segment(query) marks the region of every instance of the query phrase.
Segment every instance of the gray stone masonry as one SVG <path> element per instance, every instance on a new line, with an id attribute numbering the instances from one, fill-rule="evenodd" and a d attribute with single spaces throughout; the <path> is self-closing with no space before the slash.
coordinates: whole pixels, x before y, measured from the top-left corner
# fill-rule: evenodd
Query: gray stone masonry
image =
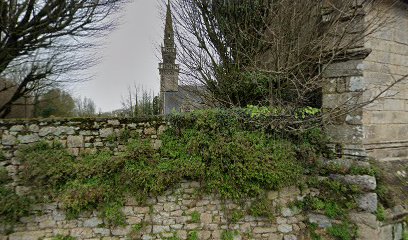
<path id="1" fill-rule="evenodd" d="M 129 198 L 123 209 L 127 224 L 122 227 L 108 227 L 96 212 L 83 213 L 78 219 L 68 220 L 58 203 L 35 206 L 31 215 L 21 218 L 11 234 L 5 235 L 7 226 L 0 226 L 0 240 L 38 239 L 49 240 L 58 235 L 72 236 L 79 240 L 84 239 L 88 240 L 97 239 L 111 240 L 138 239 L 164 239 L 176 235 L 181 239 L 187 239 L 189 232 L 196 231 L 201 239 L 220 239 L 223 231 L 233 231 L 237 233 L 235 239 L 302 239 L 306 236 L 305 229 L 308 222 L 316 223 L 323 229 L 337 222 L 326 217 L 320 212 L 307 215 L 289 204 L 302 199 L 308 194 L 315 196 L 320 193 L 315 189 L 305 189 L 301 191 L 296 187 L 290 187 L 277 191 L 267 192 L 267 198 L 272 206 L 274 219 L 258 218 L 248 215 L 246 211 L 252 199 L 249 199 L 242 205 L 222 200 L 216 196 L 201 194 L 199 182 L 184 181 L 174 188 L 167 191 L 162 195 L 148 200 L 146 205 L 139 205 Z M 28 190 L 23 186 L 19 186 L 18 174 L 20 166 L 18 155 L 19 148 L 40 141 L 59 142 L 73 154 L 90 153 L 102 150 L 109 150 L 117 154 L 124 150 L 126 142 L 118 141 L 117 137 L 125 131 L 151 140 L 153 146 L 158 149 L 161 145 L 160 136 L 169 125 L 161 118 L 139 120 L 129 119 L 65 119 L 23 120 L 0 120 L 0 148 L 5 158 L 0 160 L 0 166 L 5 167 L 13 180 L 12 186 L 18 194 L 23 194 Z M 356 198 L 360 209 L 355 218 L 357 225 L 361 226 L 361 239 L 369 239 L 388 240 L 390 235 L 399 237 L 406 228 L 399 220 L 408 214 L 404 209 L 394 209 L 391 215 L 393 220 L 382 223 L 377 222 L 373 214 L 377 207 L 377 196 L 373 191 L 376 187 L 375 178 L 368 176 L 338 175 L 329 176 L 348 184 L 359 185 L 364 192 Z M 369 164 L 356 161 L 335 160 L 331 163 L 341 163 L 348 168 L 354 165 L 369 167 Z M 233 223 L 227 213 L 232 211 L 240 211 L 245 215 Z M 145 226 L 142 231 L 134 232 L 134 226 L 141 223 Z M 192 213 L 198 213 L 200 220 L 194 223 L 191 217 Z M 379 238 L 368 238 L 374 234 Z"/>

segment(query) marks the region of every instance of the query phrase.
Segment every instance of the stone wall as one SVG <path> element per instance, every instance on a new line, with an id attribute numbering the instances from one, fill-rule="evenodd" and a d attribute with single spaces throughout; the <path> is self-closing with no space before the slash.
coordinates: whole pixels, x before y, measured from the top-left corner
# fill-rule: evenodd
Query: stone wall
<path id="1" fill-rule="evenodd" d="M 69 152 L 75 155 L 83 153 L 90 153 L 102 150 L 107 150 L 112 151 L 116 154 L 124 150 L 126 142 L 116 141 L 115 137 L 120 136 L 125 131 L 129 134 L 137 134 L 144 138 L 151 138 L 154 147 L 159 149 L 161 142 L 157 137 L 166 129 L 166 124 L 161 118 L 141 119 L 137 120 L 131 119 L 80 118 L 76 119 L 64 119 L 4 120 L 0 120 L 0 150 L 6 159 L 0 162 L 0 166 L 4 166 L 13 178 L 13 183 L 16 187 L 16 192 L 25 191 L 18 184 L 19 161 L 17 156 L 19 148 L 39 141 L 56 142 L 60 143 L 67 148 Z"/>
<path id="2" fill-rule="evenodd" d="M 382 91 L 399 79 L 408 75 L 408 33 L 406 29 L 408 26 L 408 5 L 401 2 L 393 5 L 394 1 L 384 1 L 377 3 L 376 10 L 370 14 L 381 19 L 382 25 L 372 34 L 366 37 L 365 47 L 371 49 L 371 52 L 363 62 L 364 70 L 364 79 L 366 91 L 364 99 L 368 100 Z M 363 143 L 368 155 L 384 161 L 389 160 L 403 160 L 408 161 L 408 78 L 405 79 L 386 91 L 378 100 L 364 107 L 363 112 L 364 136 Z M 366 17 L 374 17 L 370 15 Z"/>
<path id="3" fill-rule="evenodd" d="M 200 183 L 184 181 L 175 188 L 156 198 L 151 198 L 147 201 L 147 205 L 142 206 L 129 199 L 123 209 L 127 225 L 120 227 L 108 227 L 96 212 L 83 213 L 78 219 L 72 220 L 67 219 L 63 210 L 59 209 L 58 204 L 49 204 L 37 206 L 31 216 L 22 218 L 21 223 L 14 227 L 15 232 L 7 236 L 0 235 L 0 239 L 17 240 L 24 240 L 51 239 L 56 235 L 70 236 L 80 239 L 104 239 L 109 240 L 118 239 L 164 239 L 177 236 L 181 239 L 185 239 L 195 231 L 200 239 L 221 239 L 222 234 L 233 233 L 235 239 L 283 239 L 287 240 L 294 239 L 303 235 L 302 231 L 306 229 L 305 218 L 299 210 L 287 208 L 281 206 L 302 196 L 299 190 L 295 188 L 290 188 L 277 192 L 270 192 L 268 196 L 275 206 L 274 219 L 259 217 L 253 217 L 246 214 L 245 210 L 250 202 L 245 202 L 240 205 L 221 200 L 215 196 L 202 196 L 199 191 Z M 231 219 L 234 213 L 239 215 L 235 220 Z"/>
<path id="4" fill-rule="evenodd" d="M 124 143 L 116 141 L 112 138 L 121 134 L 125 131 L 136 133 L 145 138 L 151 138 L 153 143 L 156 147 L 160 145 L 160 141 L 157 137 L 165 130 L 166 124 L 162 118 L 138 119 L 125 119 L 85 118 L 57 119 L 19 120 L 0 120 L 0 134 L 1 138 L 0 147 L 8 159 L 12 160 L 15 156 L 13 152 L 22 146 L 44 140 L 49 142 L 58 141 L 72 153 L 77 155 L 83 152 L 92 152 L 105 149 L 117 152 L 123 151 Z"/>
<path id="5" fill-rule="evenodd" d="M 122 210 L 126 217 L 126 225 L 121 227 L 109 227 L 99 216 L 98 212 L 88 212 L 81 214 L 78 219 L 68 219 L 59 203 L 35 205 L 30 215 L 22 218 L 12 231 L 8 233 L 8 226 L 0 226 L 0 240 L 51 239 L 56 236 L 71 236 L 77 239 L 167 239 L 176 235 L 181 239 L 188 239 L 189 235 L 196 233 L 199 239 L 222 239 L 222 235 L 229 233 L 234 235 L 234 239 L 269 239 L 286 240 L 307 239 L 306 227 L 308 223 L 315 223 L 322 228 L 326 228 L 337 222 L 324 216 L 322 212 L 305 213 L 289 204 L 297 200 L 301 200 L 307 195 L 319 195 L 318 189 L 305 189 L 301 191 L 295 187 L 290 187 L 277 192 L 269 192 L 267 195 L 269 211 L 273 217 L 269 218 L 251 216 L 249 209 L 253 198 L 239 204 L 223 200 L 217 196 L 201 194 L 199 182 L 184 181 L 160 196 L 148 199 L 146 205 L 141 205 L 129 198 Z M 18 194 L 23 194 L 26 190 L 19 185 L 18 173 L 20 166 L 18 155 L 19 148 L 39 141 L 59 142 L 75 155 L 109 149 L 115 153 L 123 152 L 126 141 L 120 141 L 120 135 L 134 133 L 152 141 L 152 145 L 159 149 L 161 145 L 160 136 L 167 127 L 166 121 L 162 118 L 140 119 L 98 119 L 91 119 L 0 120 L 0 149 L 6 157 L 0 160 L 0 165 L 5 167 L 14 180 L 12 185 Z M 355 223 L 361 225 L 360 239 L 373 239 L 386 240 L 389 232 L 397 237 L 404 227 L 401 223 L 401 218 L 408 214 L 405 210 L 397 211 L 399 217 L 383 226 L 378 222 L 373 214 L 377 208 L 377 195 L 373 192 L 376 187 L 376 180 L 373 176 L 331 175 L 329 177 L 347 184 L 359 185 L 365 192 L 357 200 L 360 212 L 354 218 Z M 348 168 L 359 162 L 341 160 L 339 163 Z M 377 238 L 370 238 L 374 233 Z M 395 240 L 401 240 L 398 236 Z"/>

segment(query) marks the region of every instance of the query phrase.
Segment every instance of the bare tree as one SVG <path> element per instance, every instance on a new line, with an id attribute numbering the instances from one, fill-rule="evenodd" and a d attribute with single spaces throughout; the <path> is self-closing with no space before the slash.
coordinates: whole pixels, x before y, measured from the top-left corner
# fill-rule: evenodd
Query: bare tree
<path id="1" fill-rule="evenodd" d="M 384 12 L 372 13 L 372 7 L 379 1 L 334 0 L 330 1 L 310 0 L 303 1 L 281 0 L 178 0 L 173 3 L 179 52 L 184 78 L 206 87 L 208 102 L 227 107 L 244 106 L 250 104 L 259 105 L 282 106 L 286 108 L 295 108 L 303 106 L 320 106 L 322 88 L 324 79 L 323 74 L 328 66 L 332 63 L 346 59 L 356 54 L 369 55 L 368 51 L 364 49 L 364 38 L 379 29 L 388 20 L 383 17 Z M 363 17 L 369 12 L 371 16 L 369 21 Z"/>
<path id="2" fill-rule="evenodd" d="M 129 86 L 128 88 L 128 92 L 126 97 L 122 97 L 122 103 L 123 115 L 127 117 L 134 117 L 146 115 L 158 115 L 160 112 L 160 106 L 159 97 L 155 95 L 153 91 L 146 90 L 142 87 L 135 85 L 134 84 L 133 88 Z"/>
<path id="3" fill-rule="evenodd" d="M 96 106 L 93 100 L 87 97 L 81 98 L 82 97 L 75 99 L 75 105 L 74 114 L 79 117 L 91 117 L 96 115 Z"/>
<path id="4" fill-rule="evenodd" d="M 60 76 L 68 71 L 84 69 L 90 66 L 94 61 L 78 51 L 94 45 L 84 39 L 88 37 L 98 37 L 108 32 L 113 26 L 113 21 L 109 17 L 119 6 L 123 0 L 59 0 L 53 1 L 39 0 L 0 0 L 0 76 L 14 81 L 14 87 L 0 89 L 0 93 L 12 89 L 13 93 L 9 100 L 0 106 L 0 117 L 6 116 L 11 106 L 17 99 L 41 88 L 46 87 L 58 82 L 77 79 L 73 72 L 70 79 L 64 79 Z"/>

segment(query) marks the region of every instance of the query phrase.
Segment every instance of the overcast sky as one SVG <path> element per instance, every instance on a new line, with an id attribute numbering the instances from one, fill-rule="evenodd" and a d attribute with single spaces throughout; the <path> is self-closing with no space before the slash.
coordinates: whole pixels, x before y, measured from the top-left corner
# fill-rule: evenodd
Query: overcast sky
<path id="1" fill-rule="evenodd" d="M 128 86 L 135 84 L 142 86 L 146 89 L 153 90 L 156 94 L 159 90 L 159 82 L 158 65 L 159 61 L 157 48 L 163 37 L 163 22 L 161 18 L 161 13 L 158 1 L 154 0 L 131 0 L 125 7 L 121 13 L 121 18 L 118 26 L 115 31 L 109 34 L 102 49 L 99 53 L 102 57 L 100 63 L 96 66 L 88 70 L 93 76 L 91 80 L 74 86 L 72 91 L 75 96 L 79 96 L 91 98 L 102 111 L 109 111 L 117 109 L 121 107 L 121 99 L 126 93 Z"/>

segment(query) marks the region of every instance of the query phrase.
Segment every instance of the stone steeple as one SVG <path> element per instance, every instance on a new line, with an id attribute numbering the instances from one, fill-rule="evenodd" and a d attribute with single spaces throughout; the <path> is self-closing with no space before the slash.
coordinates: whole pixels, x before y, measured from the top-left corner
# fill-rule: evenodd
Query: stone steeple
<path id="1" fill-rule="evenodd" d="M 174 47 L 174 33 L 172 17 L 171 9 L 170 0 L 168 2 L 166 14 L 165 26 L 164 35 L 165 33 L 164 40 L 164 45 L 170 47 Z"/>
<path id="2" fill-rule="evenodd" d="M 179 65 L 175 63 L 176 57 L 176 51 L 174 39 L 174 33 L 172 17 L 171 9 L 170 0 L 169 0 L 167 6 L 166 18 L 164 34 L 164 44 L 161 48 L 162 54 L 162 61 L 159 65 L 160 77 L 161 93 L 168 92 L 177 92 L 178 90 Z"/>

